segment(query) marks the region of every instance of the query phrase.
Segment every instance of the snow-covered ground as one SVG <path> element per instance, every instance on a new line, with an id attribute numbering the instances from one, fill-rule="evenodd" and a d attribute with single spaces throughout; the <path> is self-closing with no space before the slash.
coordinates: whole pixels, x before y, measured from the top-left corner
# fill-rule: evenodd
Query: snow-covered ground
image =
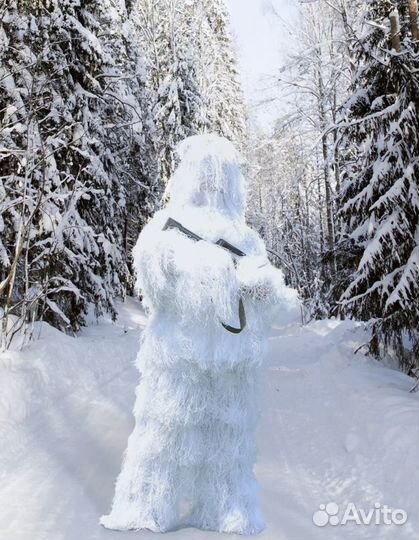
<path id="1" fill-rule="evenodd" d="M 295 321 L 279 324 L 272 332 L 272 354 L 265 372 L 261 422 L 258 434 L 260 452 L 257 468 L 268 529 L 258 538 L 265 540 L 417 539 L 419 532 L 419 394 L 410 394 L 411 379 L 354 351 L 367 340 L 362 326 L 348 321 L 318 321 L 303 328 Z M 79 338 L 68 337 L 42 323 L 41 339 L 22 350 L 0 354 L 0 540 L 115 540 L 123 538 L 149 539 L 157 536 L 149 532 L 118 533 L 101 528 L 97 523 L 101 514 L 108 511 L 113 493 L 113 485 L 133 422 L 131 412 L 138 375 L 133 364 L 145 318 L 137 302 L 131 300 L 122 306 L 118 322 L 103 321 L 84 330 Z M 377 514 L 382 524 L 313 525 L 312 517 L 321 504 L 339 504 L 337 517 L 340 521 L 349 502 L 365 512 L 374 511 L 373 524 Z M 374 504 L 402 509 L 409 514 L 405 525 L 386 525 Z M 186 529 L 164 535 L 168 539 L 203 540 L 229 536 Z"/>

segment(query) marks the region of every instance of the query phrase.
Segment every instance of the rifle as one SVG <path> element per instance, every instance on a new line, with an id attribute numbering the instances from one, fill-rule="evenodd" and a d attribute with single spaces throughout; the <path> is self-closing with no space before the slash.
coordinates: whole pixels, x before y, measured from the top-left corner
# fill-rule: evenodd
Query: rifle
<path id="1" fill-rule="evenodd" d="M 163 228 L 165 230 L 173 229 L 178 230 L 189 238 L 195 241 L 205 241 L 205 239 L 186 228 L 179 222 L 171 218 L 169 218 Z M 247 325 L 245 310 L 242 298 L 240 296 L 239 303 L 239 314 L 240 328 L 235 328 L 220 321 L 223 327 L 228 331 L 235 334 L 241 333 Z M 225 249 L 234 255 L 242 257 L 247 255 L 245 253 L 225 240 L 221 238 L 215 242 L 215 244 Z"/>
<path id="2" fill-rule="evenodd" d="M 173 229 L 177 229 L 191 239 L 197 241 L 205 241 L 203 238 L 191 231 L 185 227 L 179 222 L 171 218 L 169 218 L 163 228 L 163 230 Z M 215 244 L 229 251 L 233 254 L 242 257 L 247 255 L 244 252 L 234 246 L 225 240 L 221 238 L 215 242 Z"/>

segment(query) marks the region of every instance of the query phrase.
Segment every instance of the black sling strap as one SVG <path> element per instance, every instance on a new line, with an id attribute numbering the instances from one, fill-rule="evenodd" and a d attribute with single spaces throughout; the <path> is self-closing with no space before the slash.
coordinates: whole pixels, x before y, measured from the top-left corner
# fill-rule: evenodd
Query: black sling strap
<path id="1" fill-rule="evenodd" d="M 181 223 L 171 218 L 169 218 L 163 228 L 163 230 L 174 229 L 178 230 L 194 241 L 199 241 L 204 239 L 183 226 Z M 240 328 L 236 328 L 226 324 L 221 321 L 222 326 L 231 333 L 236 334 L 240 334 L 245 328 L 247 324 L 246 315 L 243 301 L 240 296 L 239 303 L 239 314 Z M 246 255 L 246 254 L 223 239 L 219 239 L 215 244 L 227 250 L 232 254 L 241 257 Z"/>

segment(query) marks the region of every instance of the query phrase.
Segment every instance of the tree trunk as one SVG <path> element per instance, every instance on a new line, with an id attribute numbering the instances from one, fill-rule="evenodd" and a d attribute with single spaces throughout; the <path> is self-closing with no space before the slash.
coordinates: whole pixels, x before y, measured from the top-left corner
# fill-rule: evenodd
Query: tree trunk
<path id="1" fill-rule="evenodd" d="M 398 11 L 396 9 L 389 15 L 391 26 L 391 36 L 392 48 L 397 52 L 401 52 L 400 29 L 400 24 Z"/>
<path id="2" fill-rule="evenodd" d="M 324 94 L 324 86 L 320 66 L 318 70 L 318 82 L 319 100 L 318 105 L 319 111 L 320 125 L 322 133 L 321 146 L 322 146 L 323 172 L 325 191 L 325 203 L 327 232 L 327 242 L 330 258 L 331 256 L 330 270 L 332 274 L 335 266 L 333 259 L 334 257 L 334 233 L 332 193 L 330 174 L 329 154 L 326 130 L 327 124 L 327 118 L 324 106 L 325 97 Z"/>
<path id="3" fill-rule="evenodd" d="M 409 0 L 409 12 L 411 28 L 412 39 L 416 42 L 419 38 L 418 27 L 418 4 L 417 0 Z"/>

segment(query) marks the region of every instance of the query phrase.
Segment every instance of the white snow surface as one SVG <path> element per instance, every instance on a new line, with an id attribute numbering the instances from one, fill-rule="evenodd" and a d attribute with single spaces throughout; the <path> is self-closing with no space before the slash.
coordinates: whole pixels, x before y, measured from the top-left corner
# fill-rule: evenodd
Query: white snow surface
<path id="1" fill-rule="evenodd" d="M 418 537 L 419 479 L 418 395 L 409 393 L 412 383 L 410 378 L 354 351 L 368 339 L 361 324 L 349 321 L 319 320 L 302 328 L 296 314 L 277 322 L 270 336 L 272 349 L 263 377 L 262 417 L 258 432 L 259 453 L 256 473 L 262 488 L 262 504 L 268 528 L 258 537 L 264 540 L 371 539 L 413 539 Z M 78 338 L 68 337 L 44 323 L 39 323 L 40 338 L 22 349 L 0 354 L 0 539 L 5 540 L 114 540 L 124 538 L 152 539 L 157 535 L 148 531 L 126 532 L 108 531 L 98 524 L 99 517 L 108 510 L 114 491 L 114 483 L 134 420 L 132 413 L 138 376 L 134 363 L 140 336 L 146 320 L 139 303 L 132 299 L 119 306 L 120 316 L 115 324 L 106 319 L 85 329 Z M 344 525 L 317 527 L 312 522 L 312 514 L 329 501 L 337 503 L 341 511 L 349 501 L 368 512 L 377 503 L 403 509 L 409 514 L 406 525 Z M 164 535 L 164 539 L 203 540 L 230 536 L 188 528 Z"/>

